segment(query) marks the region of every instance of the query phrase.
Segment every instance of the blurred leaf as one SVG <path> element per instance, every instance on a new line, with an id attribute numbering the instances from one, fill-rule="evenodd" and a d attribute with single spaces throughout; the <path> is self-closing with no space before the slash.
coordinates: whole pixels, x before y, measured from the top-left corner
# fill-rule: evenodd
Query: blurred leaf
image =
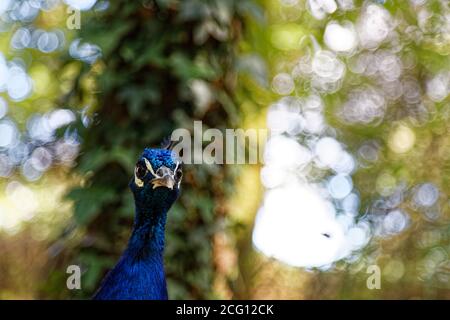
<path id="1" fill-rule="evenodd" d="M 70 191 L 67 197 L 77 203 L 76 204 L 74 214 L 75 219 L 79 225 L 84 225 L 91 221 L 95 216 L 99 214 L 103 204 L 107 203 L 115 199 L 115 191 L 107 188 L 95 187 L 90 187 L 88 188 L 75 188 Z"/>

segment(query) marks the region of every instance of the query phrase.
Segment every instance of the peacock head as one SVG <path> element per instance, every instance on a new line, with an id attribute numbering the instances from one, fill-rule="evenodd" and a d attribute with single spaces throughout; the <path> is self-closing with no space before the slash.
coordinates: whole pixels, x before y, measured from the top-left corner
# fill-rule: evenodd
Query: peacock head
<path id="1" fill-rule="evenodd" d="M 165 149 L 150 149 L 146 148 L 135 165 L 134 176 L 130 183 L 130 187 L 134 195 L 137 208 L 141 211 L 150 211 L 154 213 L 158 211 L 166 212 L 179 196 L 182 177 L 182 163 L 171 150 Z"/>

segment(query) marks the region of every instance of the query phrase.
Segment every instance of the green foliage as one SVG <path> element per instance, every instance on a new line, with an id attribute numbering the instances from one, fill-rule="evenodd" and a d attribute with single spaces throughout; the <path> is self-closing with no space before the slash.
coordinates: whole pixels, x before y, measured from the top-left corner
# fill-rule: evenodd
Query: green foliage
<path id="1" fill-rule="evenodd" d="M 75 206 L 74 217 L 77 223 L 82 225 L 88 223 L 94 217 L 99 214 L 101 210 L 103 205 L 110 202 L 114 200 L 115 198 L 114 190 L 104 187 L 96 187 L 92 188 L 75 188 L 68 194 L 68 198 L 76 202 L 78 204 Z"/>

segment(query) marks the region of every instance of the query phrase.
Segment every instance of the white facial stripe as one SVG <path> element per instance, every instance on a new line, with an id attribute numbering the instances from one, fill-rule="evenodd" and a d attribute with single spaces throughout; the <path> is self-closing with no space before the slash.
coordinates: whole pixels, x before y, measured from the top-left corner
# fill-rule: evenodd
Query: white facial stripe
<path id="1" fill-rule="evenodd" d="M 138 187 L 141 187 L 145 184 L 144 183 L 141 179 L 137 178 L 136 173 L 137 168 L 135 168 L 135 175 L 134 179 L 135 183 Z"/>
<path id="2" fill-rule="evenodd" d="M 175 175 L 180 164 L 180 162 L 177 162 L 177 163 L 176 167 L 174 171 L 174 175 Z M 182 179 L 181 179 L 178 181 L 177 188 L 180 188 L 181 182 Z"/>
<path id="3" fill-rule="evenodd" d="M 145 163 L 147 168 L 153 176 L 158 177 L 154 171 L 152 167 L 150 162 L 145 158 L 144 159 Z"/>

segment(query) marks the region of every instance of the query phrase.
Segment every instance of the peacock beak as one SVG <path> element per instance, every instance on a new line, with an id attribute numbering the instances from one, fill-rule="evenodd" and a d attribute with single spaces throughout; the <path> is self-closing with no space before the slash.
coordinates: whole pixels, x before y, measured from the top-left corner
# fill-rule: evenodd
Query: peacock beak
<path id="1" fill-rule="evenodd" d="M 153 184 L 153 189 L 162 186 L 162 187 L 166 187 L 172 190 L 173 190 L 173 188 L 176 183 L 173 171 L 168 168 L 163 166 L 164 167 L 162 167 L 158 169 L 158 173 L 162 174 L 151 180 L 152 186 Z"/>

